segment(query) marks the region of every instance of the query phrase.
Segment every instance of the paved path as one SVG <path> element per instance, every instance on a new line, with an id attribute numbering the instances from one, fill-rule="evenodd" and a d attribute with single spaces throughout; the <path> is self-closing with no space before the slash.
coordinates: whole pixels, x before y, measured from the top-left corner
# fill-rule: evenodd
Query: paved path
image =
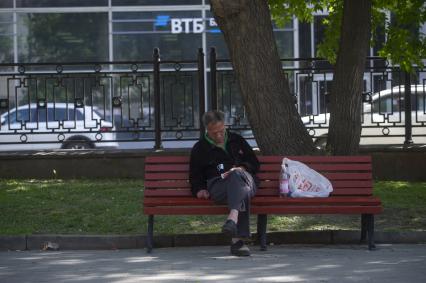
<path id="1" fill-rule="evenodd" d="M 228 246 L 155 249 L 152 254 L 146 254 L 144 250 L 90 251 L 62 251 L 48 252 L 34 251 L 12 252 L 0 252 L 0 283 L 39 282 L 124 282 L 268 282 L 410 282 L 426 282 L 426 245 L 402 245 L 379 245 L 377 251 L 369 251 L 363 246 L 339 245 L 317 246 L 287 245 L 273 246 L 266 252 L 256 251 L 257 246 L 252 248 L 253 256 L 246 258 L 239 258 L 228 255 Z"/>

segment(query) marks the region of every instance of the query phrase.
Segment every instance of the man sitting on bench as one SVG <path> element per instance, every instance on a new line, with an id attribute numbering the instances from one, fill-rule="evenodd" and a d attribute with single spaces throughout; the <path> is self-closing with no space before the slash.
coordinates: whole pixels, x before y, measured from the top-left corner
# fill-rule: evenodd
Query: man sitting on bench
<path id="1" fill-rule="evenodd" d="M 237 134 L 227 131 L 224 122 L 224 113 L 219 111 L 208 111 L 203 116 L 202 121 L 206 129 L 206 134 L 192 147 L 190 162 L 190 178 L 192 194 L 199 199 L 206 199 L 211 198 L 216 204 L 227 204 L 230 211 L 227 219 L 225 223 L 222 227 L 222 232 L 231 237 L 232 241 L 230 249 L 232 255 L 241 256 L 249 256 L 250 252 L 248 248 L 244 243 L 244 239 L 249 238 L 250 234 L 249 218 L 250 214 L 250 199 L 255 195 L 257 179 L 255 175 L 259 168 L 259 162 L 251 147 L 243 137 Z"/>

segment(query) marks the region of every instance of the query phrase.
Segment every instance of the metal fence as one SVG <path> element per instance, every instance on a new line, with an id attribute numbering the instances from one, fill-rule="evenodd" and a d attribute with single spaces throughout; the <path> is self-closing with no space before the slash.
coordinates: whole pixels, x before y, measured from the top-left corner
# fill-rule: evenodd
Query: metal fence
<path id="1" fill-rule="evenodd" d="M 204 131 L 200 118 L 206 109 L 219 109 L 225 112 L 226 123 L 232 129 L 248 137 L 252 137 L 245 109 L 238 91 L 238 86 L 229 60 L 216 59 L 215 49 L 211 49 L 206 57 L 200 48 L 195 61 L 161 61 L 159 50 L 155 48 L 152 60 L 124 62 L 0 64 L 0 150 L 12 150 L 25 146 L 29 149 L 106 147 L 115 148 L 126 143 L 150 142 L 152 147 L 160 149 L 165 141 L 195 141 Z M 415 73 L 410 75 L 391 65 L 384 58 L 369 57 L 365 65 L 362 122 L 362 143 L 388 143 L 393 144 L 426 143 L 426 98 L 426 71 L 415 67 Z M 295 98 L 295 103 L 310 135 L 320 144 L 326 138 L 329 120 L 328 101 L 334 69 L 327 61 L 316 58 L 282 59 L 283 72 L 289 81 L 291 91 Z"/>

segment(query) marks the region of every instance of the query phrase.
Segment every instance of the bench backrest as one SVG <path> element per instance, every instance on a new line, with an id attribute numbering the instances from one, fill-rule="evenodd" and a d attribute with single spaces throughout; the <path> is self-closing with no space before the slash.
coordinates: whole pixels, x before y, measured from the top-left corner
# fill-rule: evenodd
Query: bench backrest
<path id="1" fill-rule="evenodd" d="M 370 156 L 288 156 L 289 159 L 300 161 L 317 171 L 321 173 L 330 180 L 333 186 L 333 191 L 332 196 L 368 196 L 372 195 L 372 168 Z M 189 156 L 149 156 L 145 158 L 145 197 L 168 197 L 191 196 L 190 185 L 188 180 L 189 166 Z M 279 173 L 283 156 L 257 156 L 261 164 L 260 171 L 257 175 L 261 182 L 260 186 L 257 193 L 258 196 L 278 196 L 278 183 Z"/>

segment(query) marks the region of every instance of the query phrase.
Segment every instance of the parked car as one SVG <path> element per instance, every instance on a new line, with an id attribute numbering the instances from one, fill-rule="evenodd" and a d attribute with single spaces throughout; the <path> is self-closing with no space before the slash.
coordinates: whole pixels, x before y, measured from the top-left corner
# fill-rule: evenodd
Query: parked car
<path id="1" fill-rule="evenodd" d="M 40 105 L 33 103 L 13 108 L 1 115 L 0 118 L 1 123 L 0 130 L 0 151 L 32 150 L 73 149 L 116 148 L 118 145 L 115 138 L 115 133 L 112 132 L 113 126 L 110 121 L 106 121 L 97 108 L 89 106 L 77 107 L 71 103 L 48 103 L 44 105 Z"/>
<path id="2" fill-rule="evenodd" d="M 405 132 L 405 113 L 404 109 L 405 101 L 405 88 L 403 85 L 380 91 L 371 95 L 371 101 L 363 103 L 362 122 L 362 129 L 360 145 L 373 144 L 403 144 Z M 426 122 L 425 102 L 426 92 L 426 85 L 412 85 L 411 88 L 411 110 L 412 128 L 413 140 L 415 143 L 426 144 L 426 128 L 424 125 Z M 325 145 L 326 141 L 330 116 L 330 113 L 324 113 L 317 115 L 308 115 L 301 118 L 310 133 L 315 133 L 315 144 L 320 147 Z"/>

